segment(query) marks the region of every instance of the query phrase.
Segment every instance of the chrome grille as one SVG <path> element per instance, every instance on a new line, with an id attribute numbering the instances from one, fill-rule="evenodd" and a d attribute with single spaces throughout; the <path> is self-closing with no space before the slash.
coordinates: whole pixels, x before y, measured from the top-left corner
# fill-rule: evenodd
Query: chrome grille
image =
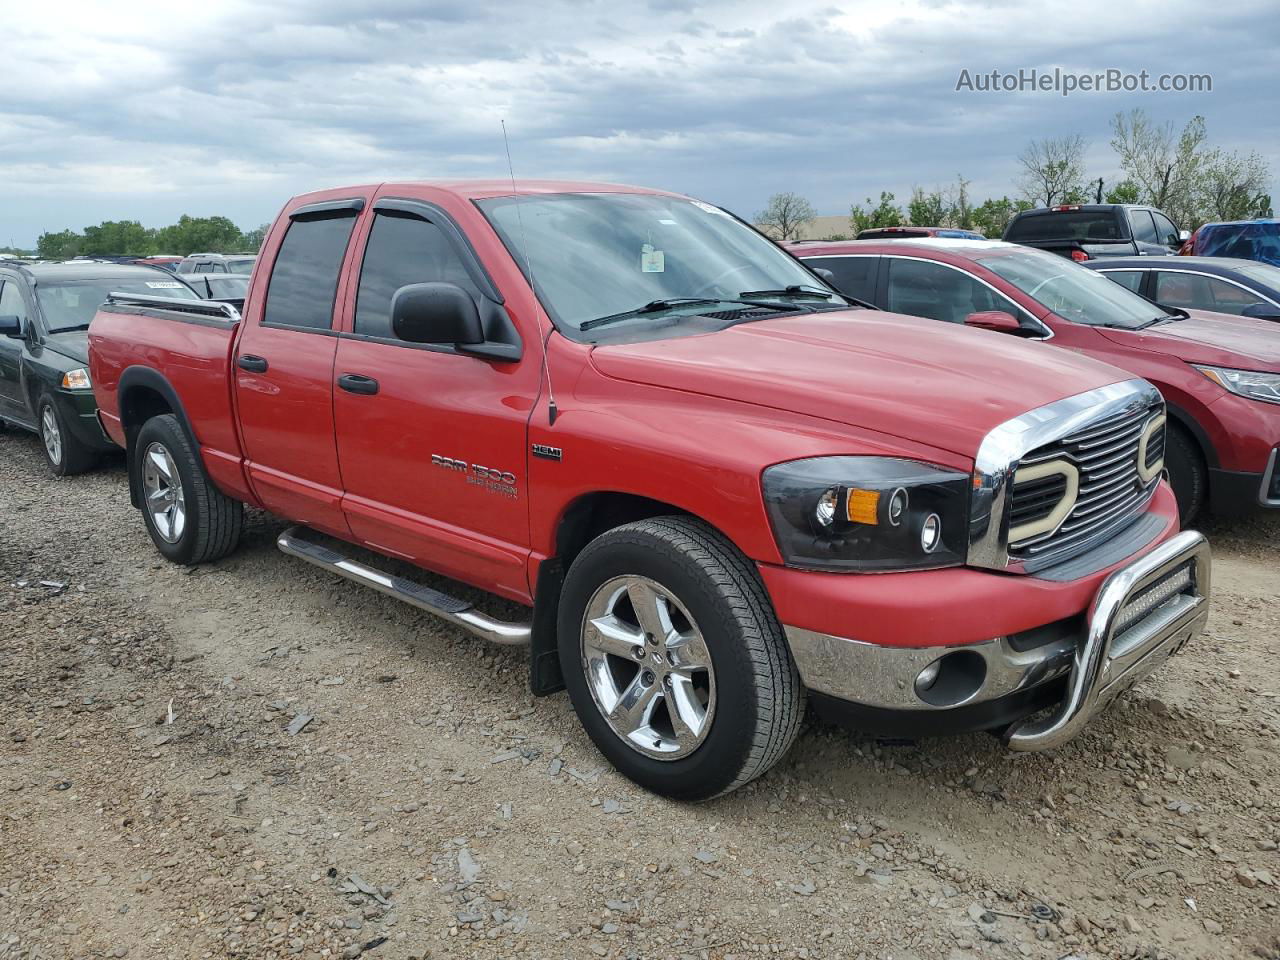
<path id="1" fill-rule="evenodd" d="M 1137 410 L 1130 409 L 1105 416 L 1064 437 L 1041 446 L 1024 455 L 1018 465 L 1018 470 L 1051 462 L 1068 464 L 1078 472 L 1078 488 L 1074 505 L 1056 527 L 1009 541 L 1009 556 L 1024 561 L 1047 560 L 1081 552 L 1127 524 L 1147 504 L 1159 480 L 1158 474 L 1145 481 L 1140 477 L 1139 462 L 1142 439 L 1152 421 L 1163 414 L 1162 404 L 1154 403 Z M 1015 477 L 1008 504 L 1009 527 L 1011 531 L 1049 517 L 1067 494 L 1065 478 L 1057 476 L 1019 483 Z M 1142 466 L 1144 473 L 1160 463 L 1164 450 L 1164 428 L 1149 437 Z M 1053 488 L 1063 491 L 1057 500 L 1050 499 Z M 1046 481 L 1055 479 L 1061 482 L 1050 485 Z"/>

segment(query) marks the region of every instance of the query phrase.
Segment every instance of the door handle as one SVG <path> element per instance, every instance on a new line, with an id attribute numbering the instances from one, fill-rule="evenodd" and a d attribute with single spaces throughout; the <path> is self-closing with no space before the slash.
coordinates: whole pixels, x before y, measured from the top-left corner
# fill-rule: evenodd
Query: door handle
<path id="1" fill-rule="evenodd" d="M 262 373 L 268 370 L 269 365 L 267 360 L 258 356 L 245 354 L 240 356 L 237 360 L 237 365 L 239 368 L 249 372 Z"/>
<path id="2" fill-rule="evenodd" d="M 369 377 L 357 374 L 343 374 L 337 379 L 338 386 L 345 391 L 357 394 L 372 395 L 378 393 L 379 385 L 377 380 Z"/>

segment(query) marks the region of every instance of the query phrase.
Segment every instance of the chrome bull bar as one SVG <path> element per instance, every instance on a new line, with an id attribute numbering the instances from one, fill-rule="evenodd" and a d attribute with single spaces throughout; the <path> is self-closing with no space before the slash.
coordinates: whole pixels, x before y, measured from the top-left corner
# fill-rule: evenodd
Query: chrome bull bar
<path id="1" fill-rule="evenodd" d="M 1010 750 L 1033 751 L 1053 748 L 1075 737 L 1088 722 L 1122 692 L 1153 671 L 1192 637 L 1204 630 L 1208 615 L 1211 583 L 1211 555 L 1207 539 L 1197 531 L 1184 531 L 1130 564 L 1112 573 L 1104 582 L 1090 607 L 1088 633 L 1083 645 L 1076 651 L 1065 698 L 1052 712 L 1014 724 L 1003 736 Z"/>

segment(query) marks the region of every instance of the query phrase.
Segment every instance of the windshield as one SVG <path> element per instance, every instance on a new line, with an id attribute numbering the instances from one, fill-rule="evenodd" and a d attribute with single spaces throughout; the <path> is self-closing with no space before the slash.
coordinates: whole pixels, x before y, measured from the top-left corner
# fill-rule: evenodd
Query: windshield
<path id="1" fill-rule="evenodd" d="M 561 331 L 578 336 L 584 323 L 637 310 L 648 304 L 682 298 L 703 298 L 715 303 L 759 291 L 781 291 L 793 286 L 825 290 L 826 286 L 769 240 L 715 206 L 684 198 L 646 194 L 605 193 L 532 195 L 489 198 L 477 202 L 522 270 L 527 256 L 541 302 Z M 670 313 L 638 313 L 635 324 L 653 323 L 658 315 L 670 323 Z M 703 303 L 702 312 L 716 308 Z"/>
<path id="2" fill-rule="evenodd" d="M 230 259 L 225 262 L 229 273 L 240 274 L 251 274 L 256 258 L 242 258 L 240 259 Z"/>
<path id="3" fill-rule="evenodd" d="M 1066 320 L 1083 324 L 1133 329 L 1148 325 L 1161 317 L 1165 311 L 1102 274 L 1083 267 L 1066 258 L 1035 250 L 1027 250 L 1009 254 L 992 254 L 979 258 L 981 264 Z"/>
<path id="4" fill-rule="evenodd" d="M 183 282 L 176 280 L 164 280 L 162 274 L 158 280 L 128 279 L 95 279 L 44 284 L 37 284 L 36 292 L 47 331 L 53 333 L 75 330 L 86 330 L 98 308 L 112 291 L 173 298 L 198 299 L 196 293 Z"/>

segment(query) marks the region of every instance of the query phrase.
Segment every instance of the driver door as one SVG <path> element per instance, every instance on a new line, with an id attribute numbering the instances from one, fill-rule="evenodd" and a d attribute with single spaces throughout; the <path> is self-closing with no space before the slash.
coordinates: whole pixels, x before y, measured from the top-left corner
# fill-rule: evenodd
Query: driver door
<path id="1" fill-rule="evenodd" d="M 525 603 L 531 598 L 526 571 L 529 552 L 527 425 L 539 389 L 539 351 L 526 350 L 522 359 L 504 362 L 461 353 L 450 346 L 410 343 L 397 338 L 391 326 L 391 298 L 402 285 L 427 282 L 452 282 L 478 301 L 487 280 L 462 236 L 442 212 L 429 204 L 399 203 L 398 208 L 374 207 L 354 298 L 348 297 L 351 323 L 338 343 L 335 367 L 334 411 L 339 462 L 344 485 L 343 507 L 353 536 L 370 547 Z"/>
<path id="2" fill-rule="evenodd" d="M 14 315 L 19 317 L 24 333 L 23 337 L 0 336 L 0 416 L 28 426 L 33 423 L 32 411 L 28 410 L 23 386 L 22 359 L 26 344 L 25 337 L 30 335 L 28 310 L 18 281 L 10 277 L 0 280 L 0 316 Z"/>

